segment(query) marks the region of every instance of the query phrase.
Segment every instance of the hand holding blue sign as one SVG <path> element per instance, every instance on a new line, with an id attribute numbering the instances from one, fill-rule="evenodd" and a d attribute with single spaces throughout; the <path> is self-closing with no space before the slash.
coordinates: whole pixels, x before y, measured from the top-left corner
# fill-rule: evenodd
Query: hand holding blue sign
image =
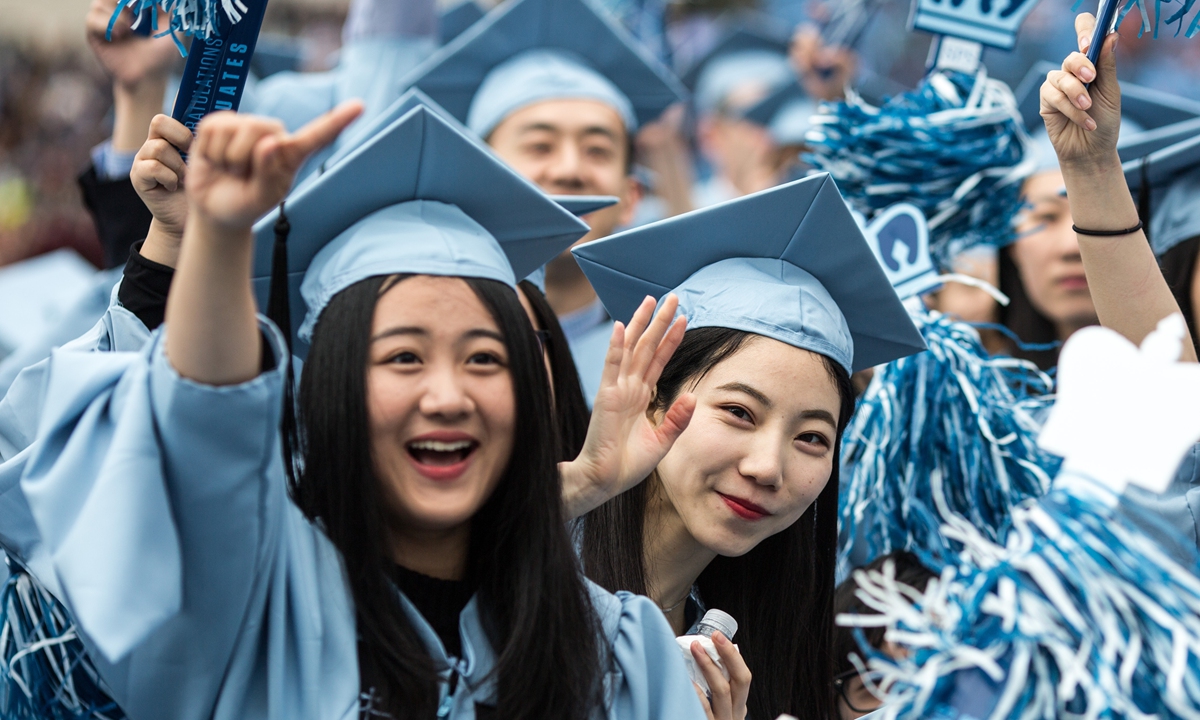
<path id="1" fill-rule="evenodd" d="M 1093 64 L 1084 53 L 1089 51 L 1096 18 L 1086 13 L 1078 16 L 1075 25 L 1076 34 L 1079 39 L 1079 51 L 1071 54 L 1064 60 L 1061 70 L 1050 72 L 1041 90 L 1041 114 L 1045 122 L 1048 135 L 1064 169 L 1078 165 L 1085 169 L 1117 161 L 1116 146 L 1120 124 L 1120 88 L 1117 80 L 1115 54 L 1118 37 L 1114 32 L 1104 40 L 1098 63 Z"/>

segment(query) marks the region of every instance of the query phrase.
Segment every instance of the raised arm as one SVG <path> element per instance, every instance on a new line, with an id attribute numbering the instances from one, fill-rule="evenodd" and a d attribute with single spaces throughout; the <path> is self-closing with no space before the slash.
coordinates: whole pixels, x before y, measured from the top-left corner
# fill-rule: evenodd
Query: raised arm
<path id="1" fill-rule="evenodd" d="M 1116 232 L 1137 227 L 1139 216 L 1124 178 L 1116 147 L 1121 118 L 1121 101 L 1115 58 L 1118 34 L 1109 34 L 1096 66 L 1085 56 L 1096 21 L 1090 13 L 1077 16 L 1075 27 L 1080 50 L 1065 58 L 1061 70 L 1050 72 L 1041 89 L 1041 114 L 1059 159 L 1076 228 L 1083 231 Z M 1138 345 L 1165 316 L 1181 311 L 1162 275 L 1143 230 L 1103 237 L 1080 231 L 1078 241 L 1091 295 L 1101 324 L 1114 330 Z M 1184 342 L 1183 360 L 1196 360 L 1193 344 Z"/>
<path id="2" fill-rule="evenodd" d="M 298 168 L 311 153 L 332 141 L 363 110 L 360 102 L 347 102 L 290 135 L 279 121 L 227 112 L 210 114 L 199 125 L 190 152 L 186 186 L 188 209 L 177 269 L 166 311 L 166 351 L 172 366 L 185 378 L 212 385 L 232 385 L 255 378 L 261 366 L 261 349 L 256 318 L 256 308 L 250 282 L 253 246 L 251 225 L 282 200 L 288 192 Z"/>

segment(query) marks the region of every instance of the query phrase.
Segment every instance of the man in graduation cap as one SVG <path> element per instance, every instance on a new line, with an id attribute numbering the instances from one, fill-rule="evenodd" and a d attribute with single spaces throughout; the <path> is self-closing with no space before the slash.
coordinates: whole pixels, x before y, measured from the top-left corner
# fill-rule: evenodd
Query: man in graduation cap
<path id="1" fill-rule="evenodd" d="M 602 238 L 632 220 L 643 190 L 632 174 L 633 138 L 639 127 L 657 118 L 667 107 L 684 99 L 686 92 L 678 80 L 605 13 L 586 0 L 516 0 L 497 9 L 455 39 L 413 72 L 412 83 L 486 142 L 509 165 L 552 195 L 613 195 L 619 202 L 585 217 L 592 230 L 581 242 Z M 558 316 L 571 347 L 588 399 L 596 392 L 612 325 L 598 297 L 568 252 L 546 265 L 546 298 Z"/>

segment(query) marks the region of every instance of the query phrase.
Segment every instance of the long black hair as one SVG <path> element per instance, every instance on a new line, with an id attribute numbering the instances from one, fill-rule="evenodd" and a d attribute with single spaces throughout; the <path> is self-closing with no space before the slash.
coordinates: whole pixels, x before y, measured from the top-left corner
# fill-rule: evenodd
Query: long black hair
<path id="1" fill-rule="evenodd" d="M 590 413 L 576 366 L 565 334 L 553 310 L 538 287 L 528 280 L 523 280 L 518 284 L 534 312 L 537 323 L 548 335 L 546 350 L 552 372 L 552 383 L 554 398 L 554 407 L 560 444 L 558 461 L 569 461 L 575 459 L 582 449 L 590 420 Z"/>
<path id="2" fill-rule="evenodd" d="M 516 414 L 512 456 L 493 493 L 472 519 L 466 574 L 477 583 L 481 620 L 496 655 L 497 709 L 505 718 L 584 717 L 599 703 L 603 663 L 599 624 L 565 529 L 547 379 L 530 323 L 513 291 L 498 281 L 464 279 L 493 317 L 504 337 L 514 387 Z M 366 374 L 374 309 L 380 295 L 403 278 L 372 277 L 336 294 L 319 318 L 302 376 L 299 397 L 302 460 L 296 493 L 297 505 L 323 530 L 341 553 L 356 611 L 360 675 L 363 690 L 374 698 L 372 710 L 385 712 L 397 719 L 434 717 L 438 704 L 437 669 L 401 606 L 393 581 L 394 562 L 388 549 L 383 494 L 373 461 L 368 429 Z"/>
<path id="3" fill-rule="evenodd" d="M 1058 334 L 1054 323 L 1034 306 L 1025 289 L 1018 266 L 1012 256 L 1012 245 L 998 250 L 998 289 L 1009 298 L 1009 304 L 998 308 L 999 323 L 1014 333 L 1024 344 L 1050 346 L 1058 341 Z M 1059 349 L 1023 349 L 1014 343 L 1011 348 L 1011 356 L 1035 363 L 1043 371 L 1057 366 Z"/>
<path id="4" fill-rule="evenodd" d="M 1191 291 L 1198 259 L 1200 259 L 1200 236 L 1196 236 L 1174 246 L 1159 257 L 1159 264 L 1164 277 L 1180 307 L 1198 354 L 1200 354 L 1200 327 L 1198 327 L 1191 295 Z"/>
<path id="5" fill-rule="evenodd" d="M 855 395 L 847 371 L 835 362 L 822 356 L 839 392 L 841 403 L 831 478 L 811 508 L 795 524 L 763 541 L 743 557 L 716 557 L 700 575 L 696 583 L 706 605 L 728 612 L 740 622 L 737 642 L 753 677 L 747 710 L 750 717 L 770 719 L 786 712 L 803 720 L 825 720 L 836 716 L 833 641 L 834 637 L 833 604 L 837 542 L 837 511 L 841 436 L 854 410 Z M 649 591 L 644 546 L 645 508 L 658 482 L 654 476 L 583 517 L 582 556 L 588 577 L 612 591 L 620 589 L 645 594 Z M 736 353 L 754 334 L 723 328 L 701 328 L 688 331 L 657 383 L 653 411 L 665 411 L 686 387 L 694 384 L 718 364 Z"/>

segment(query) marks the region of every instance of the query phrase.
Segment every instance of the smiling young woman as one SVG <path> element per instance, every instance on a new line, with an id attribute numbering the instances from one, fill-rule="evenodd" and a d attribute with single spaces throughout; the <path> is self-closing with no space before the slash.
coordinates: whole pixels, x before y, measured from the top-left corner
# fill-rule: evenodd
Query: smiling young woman
<path id="1" fill-rule="evenodd" d="M 35 442 L 39 468 L 29 501 L 44 543 L 79 573 L 60 568 L 52 577 L 96 650 L 97 668 L 129 716 L 187 718 L 471 718 L 687 718 L 703 716 L 667 623 L 649 599 L 609 593 L 583 579 L 566 527 L 565 491 L 585 498 L 648 472 L 679 433 L 668 423 L 652 424 L 643 411 L 660 370 L 683 334 L 670 301 L 654 319 L 651 304 L 613 335 L 606 407 L 596 414 L 603 438 L 564 468 L 545 361 L 517 292 L 517 281 L 586 232 L 587 227 L 432 112 L 417 107 L 366 143 L 367 150 L 331 169 L 278 210 L 275 223 L 252 224 L 281 200 L 303 160 L 357 116 L 345 106 L 293 134 L 265 119 L 219 112 L 204 119 L 189 153 L 186 224 L 163 327 L 142 354 L 75 353 L 49 374 L 51 393 L 72 401 L 46 404 L 59 438 Z M 256 315 L 255 291 L 270 285 L 273 299 L 290 292 L 303 300 L 304 319 L 293 336 L 285 313 L 277 325 Z M 294 435 L 279 431 L 292 350 L 303 359 Z M 287 256 L 261 251 L 285 236 Z"/>
<path id="2" fill-rule="evenodd" d="M 658 602 L 676 634 L 685 635 L 707 607 L 730 613 L 738 623 L 738 651 L 725 641 L 713 639 L 730 677 L 725 680 L 703 652 L 691 651 L 713 691 L 708 710 L 712 718 L 775 717 L 783 713 L 811 719 L 834 717 L 833 599 L 840 439 L 855 406 L 850 372 L 923 349 L 922 342 L 828 176 L 818 176 L 579 247 L 574 251 L 614 317 L 630 311 L 646 285 L 673 289 L 690 328 L 660 376 L 647 414 L 658 419 L 684 399 L 696 406 L 689 424 L 644 483 L 583 516 L 582 554 L 587 575 L 606 588 L 645 593 Z"/>

